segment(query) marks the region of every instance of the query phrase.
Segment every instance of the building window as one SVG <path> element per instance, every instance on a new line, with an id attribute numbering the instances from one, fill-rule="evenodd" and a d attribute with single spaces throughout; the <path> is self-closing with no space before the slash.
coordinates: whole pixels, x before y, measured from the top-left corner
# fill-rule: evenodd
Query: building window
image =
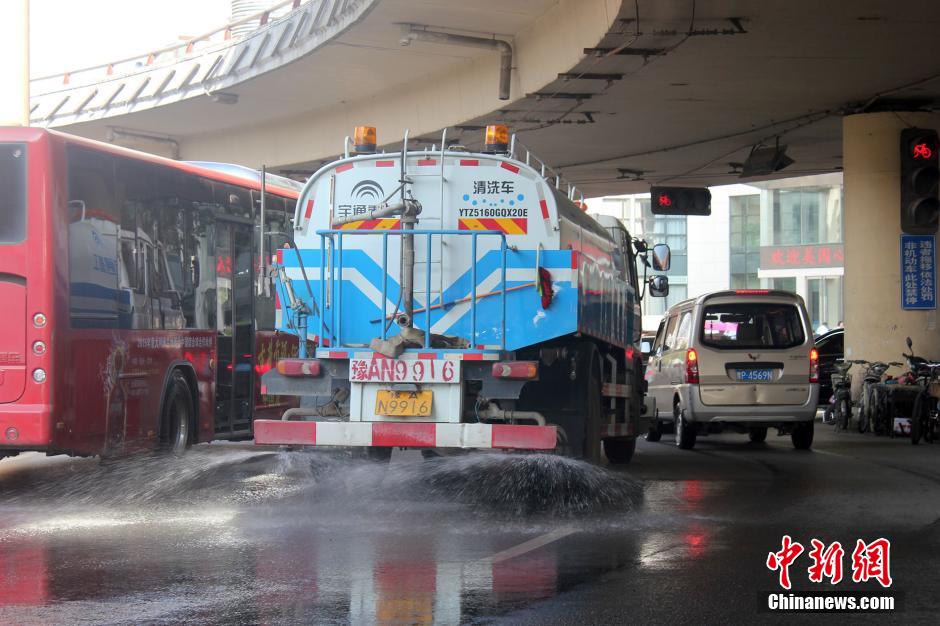
<path id="1" fill-rule="evenodd" d="M 769 279 L 769 288 L 777 290 L 780 290 L 792 292 L 796 292 L 796 277 L 777 277 Z"/>
<path id="2" fill-rule="evenodd" d="M 814 331 L 818 334 L 837 327 L 843 319 L 842 303 L 842 276 L 833 277 L 808 278 L 806 303 Z"/>
<path id="3" fill-rule="evenodd" d="M 770 245 L 800 245 L 842 242 L 842 186 L 831 187 L 811 187 L 771 190 L 772 215 L 773 219 Z"/>
<path id="4" fill-rule="evenodd" d="M 757 288 L 761 285 L 758 276 L 760 258 L 760 194 L 730 197 L 730 286 L 734 289 Z"/>
<path id="5" fill-rule="evenodd" d="M 666 273 L 671 279 L 680 277 L 684 280 L 688 273 L 687 268 L 688 249 L 687 238 L 687 216 L 674 216 L 652 215 L 649 198 L 644 198 L 637 201 L 641 214 L 640 224 L 642 236 L 650 245 L 665 243 L 669 245 L 671 253 L 671 269 Z"/>

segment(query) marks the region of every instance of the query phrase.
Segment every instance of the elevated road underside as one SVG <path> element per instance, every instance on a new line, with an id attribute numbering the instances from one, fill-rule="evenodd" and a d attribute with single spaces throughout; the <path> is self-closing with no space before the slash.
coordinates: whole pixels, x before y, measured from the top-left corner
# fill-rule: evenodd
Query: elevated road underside
<path id="1" fill-rule="evenodd" d="M 932 109 L 940 94 L 940 41 L 935 36 L 940 10 L 928 0 L 905 3 L 903 8 L 885 0 L 859 2 L 662 0 L 657 2 L 584 0 L 456 3 L 445 0 L 313 0 L 241 39 L 210 50 L 188 87 L 172 88 L 188 59 L 160 61 L 131 73 L 119 106 L 95 104 L 122 75 L 104 76 L 90 87 L 99 91 L 77 114 L 89 86 L 57 85 L 54 77 L 33 88 L 33 122 L 167 153 L 173 143 L 144 141 L 120 130 L 167 136 L 177 143 L 182 158 L 235 161 L 256 167 L 263 162 L 285 173 L 306 174 L 341 151 L 343 137 L 358 123 L 378 125 L 380 141 L 394 145 L 407 127 L 423 144 L 439 143 L 442 128 L 463 145 L 479 147 L 485 123 L 507 122 L 522 141 L 590 195 L 646 190 L 651 182 L 697 185 L 738 181 L 738 167 L 755 144 L 785 144 L 794 163 L 779 176 L 838 170 L 842 164 L 842 117 L 846 114 L 884 110 Z M 400 44 L 407 28 L 502 40 L 513 47 L 510 98 L 498 99 L 500 54 L 481 48 L 416 40 Z M 165 95 L 147 96 L 174 69 Z M 153 74 L 136 101 L 131 97 L 143 80 L 141 71 Z M 293 22 L 304 10 L 309 14 L 299 27 Z M 52 110 L 66 94 L 71 98 L 56 111 Z M 223 58 L 207 77 L 216 56 Z"/>

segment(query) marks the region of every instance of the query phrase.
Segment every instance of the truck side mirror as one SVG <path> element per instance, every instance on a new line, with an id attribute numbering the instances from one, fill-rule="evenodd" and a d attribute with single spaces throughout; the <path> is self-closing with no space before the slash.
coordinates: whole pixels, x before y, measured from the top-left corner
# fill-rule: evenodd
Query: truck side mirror
<path id="1" fill-rule="evenodd" d="M 652 263 L 654 271 L 669 271 L 671 264 L 671 254 L 669 246 L 663 243 L 653 245 L 652 254 Z"/>
<path id="2" fill-rule="evenodd" d="M 669 284 L 668 277 L 664 275 L 657 275 L 649 278 L 649 285 L 650 295 L 653 297 L 664 297 L 668 295 L 669 291 Z"/>

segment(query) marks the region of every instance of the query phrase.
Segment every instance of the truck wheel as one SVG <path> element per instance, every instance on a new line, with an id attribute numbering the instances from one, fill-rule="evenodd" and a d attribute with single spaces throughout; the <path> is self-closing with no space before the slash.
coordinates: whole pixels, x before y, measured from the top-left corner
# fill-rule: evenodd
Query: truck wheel
<path id="1" fill-rule="evenodd" d="M 660 441 L 663 433 L 662 423 L 658 419 L 654 419 L 652 423 L 646 436 L 646 440 L 650 442 L 656 442 Z"/>
<path id="2" fill-rule="evenodd" d="M 616 465 L 628 464 L 631 460 L 634 454 L 636 445 L 636 437 L 630 437 L 628 438 L 611 438 L 603 440 L 603 444 L 604 452 L 609 462 Z"/>
<path id="3" fill-rule="evenodd" d="M 601 377 L 600 366 L 597 349 L 592 344 L 588 344 L 587 357 L 584 367 L 588 369 L 589 374 L 586 378 L 586 385 L 583 390 L 585 400 L 584 423 L 584 435 L 582 451 L 582 458 L 598 465 L 601 461 L 601 448 L 600 427 L 603 409 L 603 399 L 601 393 Z"/>
<path id="4" fill-rule="evenodd" d="M 793 429 L 791 436 L 792 443 L 795 449 L 804 450 L 810 449 L 813 441 L 814 433 L 814 420 L 798 423 Z"/>
<path id="5" fill-rule="evenodd" d="M 674 405 L 675 433 L 675 440 L 676 444 L 680 449 L 689 450 L 694 447 L 697 437 L 697 433 L 694 426 L 689 424 L 687 420 L 684 418 L 680 403 L 676 402 Z"/>
<path id="6" fill-rule="evenodd" d="M 749 438 L 751 442 L 756 443 L 761 443 L 765 442 L 767 435 L 768 427 L 753 427 L 749 429 Z"/>
<path id="7" fill-rule="evenodd" d="M 183 374 L 178 370 L 173 371 L 164 399 L 160 447 L 162 451 L 174 454 L 181 454 L 191 445 L 191 435 L 194 412 L 190 389 Z"/>

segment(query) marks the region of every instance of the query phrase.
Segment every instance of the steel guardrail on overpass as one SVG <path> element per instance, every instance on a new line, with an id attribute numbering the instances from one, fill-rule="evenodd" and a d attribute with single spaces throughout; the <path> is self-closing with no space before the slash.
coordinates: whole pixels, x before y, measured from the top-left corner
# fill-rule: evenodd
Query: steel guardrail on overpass
<path id="1" fill-rule="evenodd" d="M 206 94 L 223 103 L 234 96 L 221 91 L 307 55 L 344 31 L 367 14 L 379 0 L 284 0 L 265 10 L 232 22 L 190 40 L 113 62 L 30 80 L 30 124 L 37 126 L 58 126 L 120 115 Z M 258 23 L 257 29 L 240 38 L 232 36 L 233 28 Z"/>

